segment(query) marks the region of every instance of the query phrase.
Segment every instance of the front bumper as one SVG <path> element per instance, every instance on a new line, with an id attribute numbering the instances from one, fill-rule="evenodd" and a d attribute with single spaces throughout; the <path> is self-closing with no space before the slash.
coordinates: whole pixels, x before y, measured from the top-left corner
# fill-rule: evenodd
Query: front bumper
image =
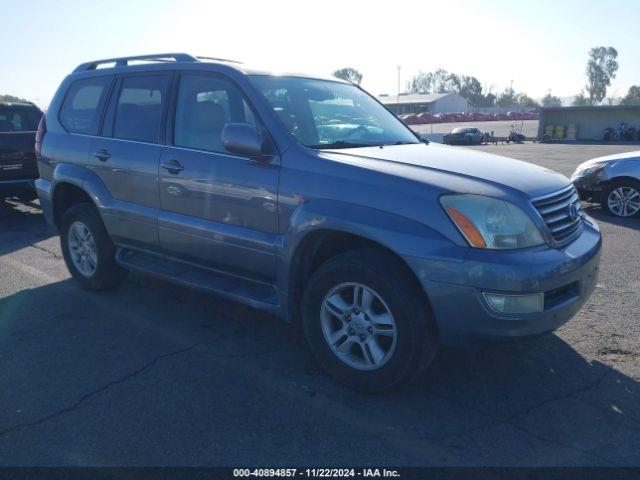
<path id="1" fill-rule="evenodd" d="M 586 188 L 576 188 L 576 189 L 581 200 L 585 202 L 600 203 L 602 196 L 602 187 L 597 187 L 599 188 L 594 188 L 590 189 Z"/>
<path id="2" fill-rule="evenodd" d="M 439 268 L 437 277 L 430 276 L 431 260 L 415 258 L 406 258 L 407 262 L 417 273 L 429 299 L 436 318 L 442 343 L 453 346 L 472 343 L 483 340 L 531 336 L 555 330 L 576 314 L 594 290 L 597 282 L 602 241 L 599 230 L 592 220 L 587 220 L 582 234 L 575 241 L 561 249 L 554 249 L 547 247 L 515 251 L 498 251 L 471 249 L 463 262 L 452 262 L 449 269 Z M 540 313 L 517 315 L 501 315 L 490 309 L 481 292 L 513 294 L 545 293 L 545 309 Z"/>
<path id="3" fill-rule="evenodd" d="M 578 176 L 578 172 L 574 173 L 571 179 L 578 193 L 581 200 L 588 202 L 600 202 L 602 191 L 606 186 L 609 179 L 605 168 L 599 171 L 588 175 Z"/>

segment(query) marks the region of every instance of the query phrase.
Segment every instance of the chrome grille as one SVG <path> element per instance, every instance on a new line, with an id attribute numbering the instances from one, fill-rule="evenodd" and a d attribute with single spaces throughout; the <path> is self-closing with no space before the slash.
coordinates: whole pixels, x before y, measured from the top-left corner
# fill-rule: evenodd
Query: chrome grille
<path id="1" fill-rule="evenodd" d="M 535 199 L 532 203 L 542 217 L 554 240 L 557 245 L 563 245 L 567 244 L 579 236 L 583 228 L 584 216 L 579 197 L 574 186 L 571 185 L 566 188 L 557 192 Z"/>

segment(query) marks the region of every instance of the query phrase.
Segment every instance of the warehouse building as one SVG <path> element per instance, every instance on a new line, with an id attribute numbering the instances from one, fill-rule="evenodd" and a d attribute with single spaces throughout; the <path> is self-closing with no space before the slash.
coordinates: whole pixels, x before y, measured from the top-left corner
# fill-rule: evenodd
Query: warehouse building
<path id="1" fill-rule="evenodd" d="M 454 92 L 448 93 L 420 94 L 379 95 L 378 100 L 391 111 L 397 115 L 401 114 L 426 112 L 431 114 L 444 113 L 457 113 L 471 111 L 472 106 L 467 99 Z"/>
<path id="2" fill-rule="evenodd" d="M 545 135 L 545 128 L 548 132 L 553 128 L 560 126 L 560 131 L 571 132 L 570 136 L 576 138 L 570 138 L 565 134 L 563 140 L 591 141 L 602 141 L 605 128 L 617 128 L 621 123 L 625 123 L 629 126 L 640 128 L 640 105 L 616 105 L 614 106 L 588 106 L 554 107 L 542 108 L 537 135 L 541 138 Z"/>

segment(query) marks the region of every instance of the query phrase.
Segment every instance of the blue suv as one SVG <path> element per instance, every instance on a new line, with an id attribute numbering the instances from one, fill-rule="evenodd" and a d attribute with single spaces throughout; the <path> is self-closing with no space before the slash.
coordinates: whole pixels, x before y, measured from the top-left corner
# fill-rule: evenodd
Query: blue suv
<path id="1" fill-rule="evenodd" d="M 302 326 L 307 343 L 320 364 L 339 381 L 359 390 L 383 390 L 415 378 L 431 363 L 439 344 L 464 344 L 480 339 L 529 336 L 552 331 L 570 319 L 586 301 L 596 285 L 601 239 L 597 225 L 581 210 L 576 190 L 566 177 L 544 168 L 503 157 L 424 142 L 360 87 L 340 80 L 257 71 L 235 62 L 176 53 L 93 61 L 81 65 L 63 81 L 41 126 L 37 188 L 44 215 L 59 230 L 64 258 L 73 277 L 88 290 L 114 288 L 131 269 L 277 313 L 286 321 Z"/>

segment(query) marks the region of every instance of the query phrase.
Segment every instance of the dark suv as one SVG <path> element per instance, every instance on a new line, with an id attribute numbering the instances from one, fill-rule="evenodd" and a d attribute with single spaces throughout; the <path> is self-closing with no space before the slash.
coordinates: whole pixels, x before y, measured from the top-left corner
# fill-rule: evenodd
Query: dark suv
<path id="1" fill-rule="evenodd" d="M 520 337 L 551 331 L 566 322 L 585 302 L 596 285 L 601 241 L 597 225 L 582 212 L 576 191 L 567 177 L 531 164 L 469 150 L 425 143 L 371 96 L 350 82 L 297 75 L 276 75 L 229 61 L 198 58 L 179 53 L 94 61 L 81 65 L 62 82 L 43 124 L 38 191 L 45 217 L 59 229 L 64 257 L 72 276 L 87 289 L 98 290 L 117 286 L 128 270 L 143 272 L 274 312 L 290 322 L 302 325 L 307 342 L 321 365 L 336 378 L 356 389 L 380 390 L 414 378 L 432 361 L 439 343 L 458 344 L 484 338 Z"/>
<path id="2" fill-rule="evenodd" d="M 0 102 L 0 200 L 4 197 L 15 194 L 27 197 L 35 197 L 35 191 L 33 187 L 34 181 L 38 176 L 38 172 L 34 144 L 35 146 L 37 128 L 43 113 L 38 107 L 30 103 L 16 103 Z"/>

